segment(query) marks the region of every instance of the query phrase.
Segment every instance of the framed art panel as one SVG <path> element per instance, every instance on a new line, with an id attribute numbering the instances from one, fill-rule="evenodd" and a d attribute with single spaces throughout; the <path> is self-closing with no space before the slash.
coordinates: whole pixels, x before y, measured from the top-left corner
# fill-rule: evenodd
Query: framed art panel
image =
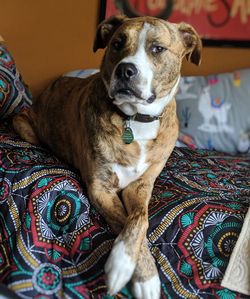
<path id="1" fill-rule="evenodd" d="M 203 40 L 204 45 L 213 46 L 229 46 L 250 47 L 250 0 L 171 0 L 101 0 L 101 11 L 100 15 L 102 19 L 118 13 L 122 13 L 130 17 L 133 17 L 147 15 L 158 17 L 174 22 L 186 22 L 194 26 L 201 36 Z"/>

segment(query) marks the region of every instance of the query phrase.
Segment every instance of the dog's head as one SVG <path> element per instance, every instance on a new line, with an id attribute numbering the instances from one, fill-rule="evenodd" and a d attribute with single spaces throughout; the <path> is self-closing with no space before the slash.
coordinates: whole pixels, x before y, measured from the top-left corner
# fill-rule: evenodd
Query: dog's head
<path id="1" fill-rule="evenodd" d="M 100 48 L 107 48 L 103 60 L 101 68 L 101 74 L 109 95 L 117 106 L 126 114 L 131 115 L 137 112 L 144 113 L 146 110 L 150 114 L 155 114 L 160 113 L 163 108 L 174 94 L 177 88 L 181 68 L 182 58 L 186 56 L 187 60 L 199 66 L 201 59 L 201 50 L 202 46 L 200 38 L 192 26 L 184 23 L 175 24 L 159 19 L 151 17 L 142 17 L 130 19 L 125 16 L 116 16 L 108 19 L 99 25 L 96 36 L 93 49 L 95 51 Z"/>

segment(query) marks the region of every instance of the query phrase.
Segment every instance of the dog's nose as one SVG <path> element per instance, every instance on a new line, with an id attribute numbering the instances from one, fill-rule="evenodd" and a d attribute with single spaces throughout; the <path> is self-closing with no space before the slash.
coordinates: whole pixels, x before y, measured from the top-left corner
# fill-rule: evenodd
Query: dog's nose
<path id="1" fill-rule="evenodd" d="M 135 65 L 131 63 L 120 63 L 117 68 L 115 73 L 116 75 L 119 79 L 123 79 L 128 81 L 137 75 L 138 71 Z"/>

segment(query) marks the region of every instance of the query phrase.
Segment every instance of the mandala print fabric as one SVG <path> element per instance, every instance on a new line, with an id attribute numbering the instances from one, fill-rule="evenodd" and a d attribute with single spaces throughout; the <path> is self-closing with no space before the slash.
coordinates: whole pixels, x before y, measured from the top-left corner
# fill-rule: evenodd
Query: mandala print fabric
<path id="1" fill-rule="evenodd" d="M 0 281 L 5 284 L 22 298 L 77 298 L 90 299 L 132 298 L 129 285 L 114 297 L 107 295 L 103 268 L 115 237 L 101 216 L 90 205 L 85 188 L 76 171 L 63 164 L 45 150 L 21 141 L 5 127 L 1 127 L 0 144 Z M 162 282 L 161 298 L 212 298 L 229 299 L 249 297 L 233 292 L 220 286 L 230 255 L 239 235 L 250 198 L 249 165 L 249 158 L 227 156 L 212 151 L 183 149 L 176 149 L 156 182 L 149 210 L 150 228 L 148 232 L 149 245 L 156 262 Z"/>
<path id="2" fill-rule="evenodd" d="M 4 45 L 0 43 L 0 118 L 2 119 L 7 117 L 11 115 L 17 114 L 17 113 L 31 105 L 31 95 L 20 74 L 16 66 L 13 58 Z"/>

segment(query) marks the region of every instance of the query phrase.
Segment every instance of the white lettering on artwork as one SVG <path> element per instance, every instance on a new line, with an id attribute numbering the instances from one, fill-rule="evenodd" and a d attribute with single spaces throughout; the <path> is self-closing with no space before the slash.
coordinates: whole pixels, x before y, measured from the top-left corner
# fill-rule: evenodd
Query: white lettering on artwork
<path id="1" fill-rule="evenodd" d="M 174 6 L 174 10 L 178 11 L 185 15 L 190 16 L 194 14 L 198 14 L 202 11 L 205 11 L 207 13 L 212 13 L 217 11 L 223 9 L 229 13 L 230 18 L 234 18 L 239 16 L 241 23 L 244 24 L 248 23 L 250 15 L 250 0 L 233 0 L 230 4 L 230 1 L 226 1 L 214 0 L 192 0 L 194 1 L 186 0 L 176 0 Z"/>

